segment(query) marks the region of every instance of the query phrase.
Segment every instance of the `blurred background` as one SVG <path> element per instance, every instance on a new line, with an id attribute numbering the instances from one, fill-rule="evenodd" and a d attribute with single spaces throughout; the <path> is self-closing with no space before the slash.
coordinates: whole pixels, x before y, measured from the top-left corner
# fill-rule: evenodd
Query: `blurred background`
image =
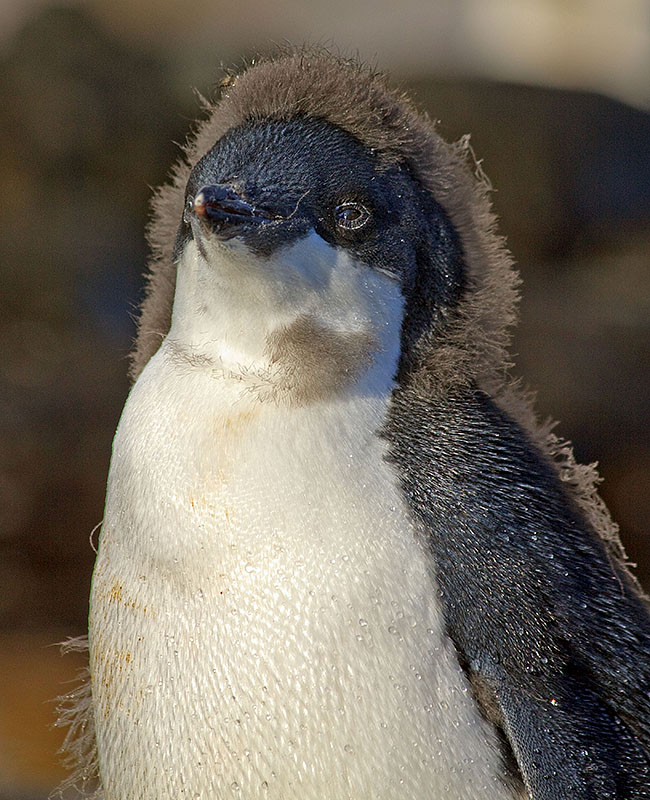
<path id="1" fill-rule="evenodd" d="M 538 392 L 539 415 L 561 420 L 556 432 L 573 440 L 579 461 L 600 461 L 602 493 L 621 526 L 622 538 L 640 581 L 649 589 L 648 528 L 650 487 L 649 378 L 650 271 L 650 2 L 644 0 L 413 0 L 362 2 L 351 0 L 276 0 L 272 3 L 214 0 L 89 0 L 64 5 L 47 0 L 1 0 L 0 5 L 0 585 L 0 800 L 34 800 L 46 797 L 63 775 L 56 753 L 61 732 L 48 729 L 54 717 L 53 697 L 66 691 L 80 663 L 71 656 L 62 659 L 52 643 L 85 632 L 89 583 L 94 555 L 88 537 L 101 518 L 112 437 L 128 387 L 126 372 L 146 255 L 144 230 L 151 187 L 162 182 L 200 108 L 192 87 L 213 96 L 226 67 L 237 66 L 274 42 L 327 42 L 393 72 L 394 82 L 411 91 L 448 140 L 470 132 L 475 150 L 495 188 L 494 202 L 523 277 L 522 321 L 516 336 L 517 372 Z"/>

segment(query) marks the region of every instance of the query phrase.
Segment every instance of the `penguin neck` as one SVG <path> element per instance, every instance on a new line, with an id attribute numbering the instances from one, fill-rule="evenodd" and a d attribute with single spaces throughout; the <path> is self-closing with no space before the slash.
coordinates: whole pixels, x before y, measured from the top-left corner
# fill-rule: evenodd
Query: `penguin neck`
<path id="1" fill-rule="evenodd" d="M 336 396 L 369 395 L 386 399 L 392 390 L 399 356 L 403 301 L 398 285 L 317 239 L 316 245 L 309 239 L 300 241 L 277 258 L 259 259 L 242 246 L 217 244 L 206 254 L 205 249 L 190 241 L 179 262 L 171 326 L 165 347 L 177 362 L 207 371 L 214 377 L 238 380 L 246 391 L 277 402 L 302 405 Z"/>
<path id="2" fill-rule="evenodd" d="M 269 358 L 265 351 L 267 337 L 274 328 L 290 320 L 278 310 L 273 313 L 273 304 L 262 282 L 254 282 L 244 253 L 233 247 L 215 249 L 209 261 L 199 247 L 192 241 L 186 248 L 178 264 L 176 288 L 170 330 L 167 337 L 178 351 L 183 351 L 189 360 L 235 371 L 269 369 Z"/>

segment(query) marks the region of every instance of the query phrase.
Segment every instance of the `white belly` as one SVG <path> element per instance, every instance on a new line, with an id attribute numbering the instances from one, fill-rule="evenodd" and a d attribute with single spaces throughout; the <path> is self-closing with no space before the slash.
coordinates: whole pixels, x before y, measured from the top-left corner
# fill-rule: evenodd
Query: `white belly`
<path id="1" fill-rule="evenodd" d="M 385 400 L 374 398 L 292 409 L 234 399 L 237 389 L 198 372 L 183 374 L 171 367 L 162 350 L 151 361 L 130 395 L 116 436 L 100 551 L 93 580 L 90 621 L 92 682 L 100 767 L 107 800 L 198 798 L 205 800 L 386 800 L 452 798 L 490 800 L 513 797 L 499 779 L 500 764 L 495 734 L 479 715 L 451 644 L 444 634 L 431 561 L 409 519 L 393 471 L 382 457 L 386 445 L 374 433 L 384 414 Z"/>

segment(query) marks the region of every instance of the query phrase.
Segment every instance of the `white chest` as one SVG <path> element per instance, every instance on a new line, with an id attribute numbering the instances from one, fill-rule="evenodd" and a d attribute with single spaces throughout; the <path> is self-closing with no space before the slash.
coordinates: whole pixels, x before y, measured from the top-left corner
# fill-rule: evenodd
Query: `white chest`
<path id="1" fill-rule="evenodd" d="M 100 551 L 94 575 L 91 602 L 91 668 L 100 766 L 107 800 L 179 798 L 335 800 L 454 798 L 490 800 L 512 797 L 499 780 L 499 758 L 494 734 L 479 716 L 450 642 L 444 635 L 431 564 L 408 517 L 392 470 L 382 457 L 386 445 L 374 433 L 381 421 L 386 401 L 374 397 L 291 409 L 246 401 L 239 388 L 198 372 L 184 375 L 171 368 L 162 353 L 152 360 L 130 396 L 116 436 Z"/>

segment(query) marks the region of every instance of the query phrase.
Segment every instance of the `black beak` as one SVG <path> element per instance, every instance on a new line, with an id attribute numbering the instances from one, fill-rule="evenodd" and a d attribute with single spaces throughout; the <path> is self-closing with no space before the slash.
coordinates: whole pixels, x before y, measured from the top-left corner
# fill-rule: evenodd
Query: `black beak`
<path id="1" fill-rule="evenodd" d="M 225 240 L 236 236 L 242 224 L 249 224 L 260 225 L 280 218 L 265 209 L 257 207 L 246 200 L 231 186 L 224 184 L 216 184 L 203 187 L 188 204 L 188 212 L 192 213 L 220 237 Z"/>

